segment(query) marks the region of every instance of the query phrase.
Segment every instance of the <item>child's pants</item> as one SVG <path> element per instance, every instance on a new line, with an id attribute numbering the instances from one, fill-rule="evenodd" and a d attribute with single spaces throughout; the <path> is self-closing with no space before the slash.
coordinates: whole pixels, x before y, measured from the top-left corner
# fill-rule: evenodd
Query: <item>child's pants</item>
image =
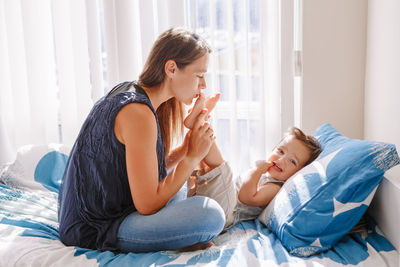
<path id="1" fill-rule="evenodd" d="M 228 163 L 224 161 L 224 163 L 203 175 L 199 175 L 199 170 L 194 174 L 197 178 L 197 186 L 196 195 L 201 196 L 206 196 L 211 198 L 218 202 L 224 211 L 225 212 L 226 222 L 224 228 L 225 230 L 234 224 L 236 220 L 235 221 L 236 212 L 238 201 L 238 191 L 234 181 L 231 169 Z"/>

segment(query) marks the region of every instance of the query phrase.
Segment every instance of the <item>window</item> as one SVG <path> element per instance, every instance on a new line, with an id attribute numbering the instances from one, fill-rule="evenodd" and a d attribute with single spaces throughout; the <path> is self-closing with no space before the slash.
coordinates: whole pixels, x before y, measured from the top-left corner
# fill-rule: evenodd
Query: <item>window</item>
<path id="1" fill-rule="evenodd" d="M 264 158 L 279 140 L 282 130 L 280 118 L 281 108 L 280 79 L 281 71 L 279 61 L 279 46 L 281 42 L 279 28 L 280 8 L 279 1 L 241 0 L 202 0 L 198 1 L 186 1 L 187 7 L 186 24 L 208 40 L 213 48 L 213 52 L 210 59 L 209 70 L 206 78 L 208 86 L 205 93 L 210 94 L 217 92 L 221 92 L 221 98 L 212 116 L 212 123 L 217 137 L 217 141 L 226 160 L 230 162 L 235 172 L 240 173 L 248 168 L 255 160 Z"/>
<path id="2" fill-rule="evenodd" d="M 77 134 L 93 103 L 118 82 L 136 79 L 140 72 L 154 41 L 161 32 L 173 26 L 183 25 L 194 30 L 207 39 L 213 47 L 206 79 L 208 84 L 206 94 L 221 92 L 221 99 L 212 115 L 212 121 L 218 142 L 226 159 L 230 162 L 235 172 L 239 173 L 250 166 L 255 159 L 264 158 L 280 139 L 283 131 L 294 124 L 294 113 L 299 107 L 294 108 L 292 63 L 293 47 L 293 0 L 151 0 L 126 1 L 108 0 L 69 1 L 65 0 L 44 0 L 37 3 L 30 1 L 0 1 L 0 71 L 0 121 L 8 142 L 14 151 L 22 145 L 61 142 L 72 146 Z M 301 97 L 298 90 L 297 99 Z"/>

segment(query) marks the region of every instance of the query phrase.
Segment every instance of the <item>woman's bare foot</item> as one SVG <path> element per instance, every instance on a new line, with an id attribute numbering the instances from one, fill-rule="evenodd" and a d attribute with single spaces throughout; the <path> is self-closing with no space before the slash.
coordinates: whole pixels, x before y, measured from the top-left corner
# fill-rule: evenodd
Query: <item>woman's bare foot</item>
<path id="1" fill-rule="evenodd" d="M 208 248 L 215 245 L 214 244 L 214 243 L 210 241 L 210 242 L 202 244 L 196 244 L 186 247 L 182 248 L 177 251 L 181 252 L 186 252 L 199 250 L 203 250 Z"/>
<path id="2" fill-rule="evenodd" d="M 207 109 L 209 114 L 212 110 L 213 110 L 220 97 L 220 93 L 217 93 L 212 96 L 205 98 L 204 94 L 201 93 L 195 103 L 193 107 L 189 112 L 189 115 L 185 118 L 184 122 L 185 128 L 186 126 L 189 130 L 193 127 L 196 117 L 200 114 L 201 110 L 205 108 Z"/>

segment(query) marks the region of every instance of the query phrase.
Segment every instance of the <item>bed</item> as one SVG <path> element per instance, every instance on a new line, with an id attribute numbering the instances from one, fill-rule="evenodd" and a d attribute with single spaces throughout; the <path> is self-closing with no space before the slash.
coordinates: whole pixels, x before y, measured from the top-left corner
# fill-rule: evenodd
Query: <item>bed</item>
<path id="1" fill-rule="evenodd" d="M 275 233 L 268 228 L 258 219 L 240 223 L 214 239 L 215 246 L 204 250 L 189 252 L 165 251 L 150 253 L 115 254 L 76 247 L 67 247 L 60 242 L 58 233 L 57 210 L 57 199 L 58 189 L 67 158 L 69 149 L 63 145 L 53 144 L 40 146 L 29 146 L 20 149 L 14 161 L 0 167 L 0 266 L 196 266 L 344 266 L 399 267 L 399 242 L 396 228 L 397 218 L 382 212 L 382 208 L 391 211 L 388 207 L 400 207 L 399 199 L 390 199 L 400 195 L 400 188 L 391 180 L 384 178 L 368 211 L 354 229 L 345 235 L 329 249 L 317 254 L 306 257 L 301 257 L 290 254 Z M 395 205 L 387 205 L 397 200 Z M 388 239 L 385 235 L 391 235 Z"/>

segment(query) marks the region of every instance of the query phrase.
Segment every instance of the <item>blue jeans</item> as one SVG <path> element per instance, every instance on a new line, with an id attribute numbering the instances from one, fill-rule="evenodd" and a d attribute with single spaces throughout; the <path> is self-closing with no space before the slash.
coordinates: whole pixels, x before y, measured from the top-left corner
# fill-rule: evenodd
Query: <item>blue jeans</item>
<path id="1" fill-rule="evenodd" d="M 218 203 L 209 197 L 197 196 L 186 198 L 186 183 L 179 192 L 168 202 L 166 206 L 154 214 L 144 216 L 135 211 L 124 219 L 119 228 L 117 238 L 117 245 L 121 252 L 145 252 L 167 250 L 174 250 L 196 244 L 206 243 L 210 241 L 222 231 L 225 223 L 225 217 L 224 212 Z"/>

